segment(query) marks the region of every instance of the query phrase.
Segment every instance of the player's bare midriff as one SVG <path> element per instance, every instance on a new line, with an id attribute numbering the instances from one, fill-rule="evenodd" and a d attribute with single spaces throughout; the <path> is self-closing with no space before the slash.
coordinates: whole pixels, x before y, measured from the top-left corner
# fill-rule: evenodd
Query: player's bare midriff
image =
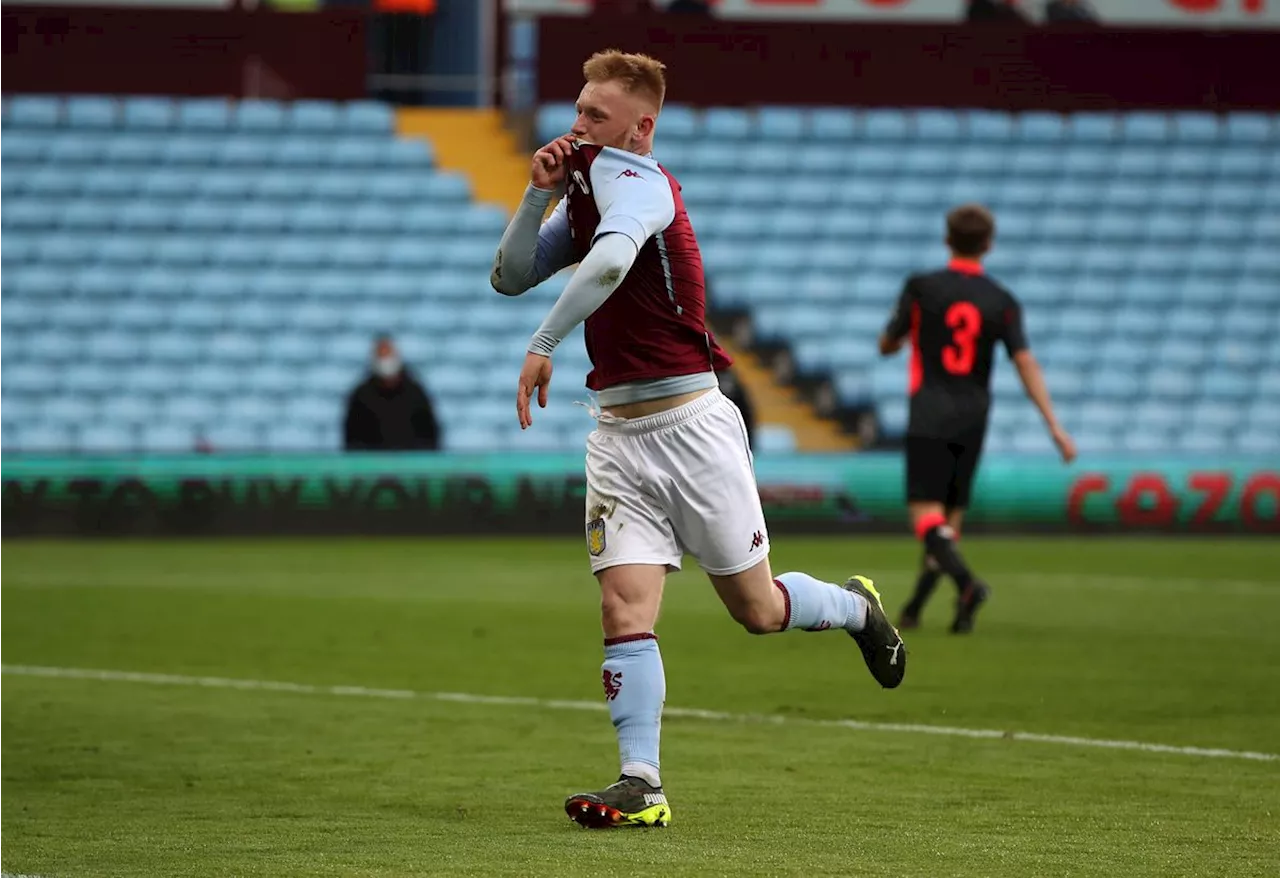
<path id="1" fill-rule="evenodd" d="M 706 394 L 708 389 L 697 390 L 672 396 L 638 402 L 610 406 L 604 409 L 604 413 L 619 418 L 630 419 L 643 417 L 660 413 L 683 405 Z"/>

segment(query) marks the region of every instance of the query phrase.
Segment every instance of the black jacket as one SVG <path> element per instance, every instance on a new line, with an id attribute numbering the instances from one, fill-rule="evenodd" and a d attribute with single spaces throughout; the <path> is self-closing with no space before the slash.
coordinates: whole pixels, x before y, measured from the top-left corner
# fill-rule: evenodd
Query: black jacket
<path id="1" fill-rule="evenodd" d="M 344 430 L 344 446 L 349 451 L 437 450 L 440 445 L 440 430 L 430 399 L 422 385 L 406 370 L 397 384 L 388 387 L 372 374 L 354 389 L 349 398 Z"/>

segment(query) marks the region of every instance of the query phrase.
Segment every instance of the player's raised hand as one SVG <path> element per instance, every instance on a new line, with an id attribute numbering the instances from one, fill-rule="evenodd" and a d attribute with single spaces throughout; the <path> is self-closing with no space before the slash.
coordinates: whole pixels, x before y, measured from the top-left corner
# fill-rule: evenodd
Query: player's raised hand
<path id="1" fill-rule="evenodd" d="M 1062 427 L 1055 427 L 1051 433 L 1053 440 L 1059 451 L 1062 458 L 1063 462 L 1068 464 L 1072 462 L 1076 459 L 1077 453 L 1076 447 L 1073 439 Z"/>
<path id="2" fill-rule="evenodd" d="M 566 164 L 573 147 L 574 135 L 568 134 L 555 139 L 535 152 L 532 162 L 531 181 L 536 188 L 547 190 L 556 190 L 564 180 Z"/>
<path id="3" fill-rule="evenodd" d="M 537 390 L 538 406 L 544 409 L 547 404 L 549 384 L 552 376 L 552 364 L 549 357 L 528 352 L 520 375 L 517 399 L 517 411 L 521 429 L 527 429 L 532 423 L 530 403 L 535 390 Z"/>

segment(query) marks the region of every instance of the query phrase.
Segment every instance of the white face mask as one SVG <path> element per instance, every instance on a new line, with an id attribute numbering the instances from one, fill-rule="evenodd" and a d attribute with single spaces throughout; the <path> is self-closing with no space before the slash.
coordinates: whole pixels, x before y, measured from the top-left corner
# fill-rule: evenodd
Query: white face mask
<path id="1" fill-rule="evenodd" d="M 379 377 L 386 378 L 393 377 L 399 373 L 401 369 L 401 362 L 398 356 L 395 355 L 376 357 L 373 366 L 374 371 Z"/>

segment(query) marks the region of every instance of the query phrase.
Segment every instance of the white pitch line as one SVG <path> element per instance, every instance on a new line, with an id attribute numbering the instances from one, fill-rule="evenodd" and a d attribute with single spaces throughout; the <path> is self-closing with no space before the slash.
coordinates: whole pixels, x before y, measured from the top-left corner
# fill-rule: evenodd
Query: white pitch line
<path id="1" fill-rule="evenodd" d="M 418 700 L 483 705 L 528 707 L 553 710 L 607 712 L 607 705 L 597 702 L 443 692 L 372 688 L 355 686 L 328 686 L 274 681 L 120 671 L 20 665 L 3 665 L 0 669 L 6 675 L 135 683 L 396 700 Z M 664 717 L 694 719 L 716 722 L 752 723 L 850 729 L 860 731 L 901 733 L 1052 744 L 1064 746 L 1126 750 L 1206 758 L 1225 758 L 1269 762 L 1280 761 L 1280 754 L 1047 734 L 909 723 L 893 723 L 840 719 L 814 719 L 779 715 L 743 714 L 701 709 L 667 706 L 663 712 Z"/>

